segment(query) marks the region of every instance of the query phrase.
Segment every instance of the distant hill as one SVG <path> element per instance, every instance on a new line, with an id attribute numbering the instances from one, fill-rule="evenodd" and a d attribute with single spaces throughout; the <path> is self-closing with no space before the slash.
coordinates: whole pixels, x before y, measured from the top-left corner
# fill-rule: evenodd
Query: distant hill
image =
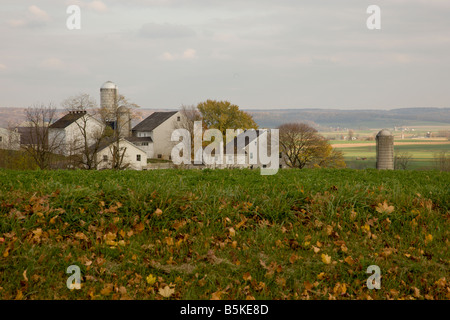
<path id="1" fill-rule="evenodd" d="M 403 109 L 383 110 L 346 110 L 324 109 L 293 109 L 271 110 L 246 110 L 261 127 L 273 128 L 288 122 L 306 122 L 313 123 L 322 128 L 330 127 L 337 128 L 335 127 L 358 129 L 364 129 L 399 126 L 428 125 L 446 125 L 450 126 L 450 108 L 401 108 Z"/>
<path id="2" fill-rule="evenodd" d="M 439 126 L 450 126 L 450 108 L 401 108 L 403 109 L 381 110 L 347 110 L 325 109 L 283 109 L 261 110 L 244 110 L 252 115 L 254 119 L 260 127 L 274 128 L 284 123 L 291 122 L 303 122 L 312 124 L 321 129 L 325 130 L 328 128 L 349 128 L 362 130 L 376 128 L 400 126 L 416 126 L 420 125 Z M 7 127 L 9 123 L 19 123 L 25 120 L 25 108 L 0 108 L 0 109 L 0 127 Z M 155 111 L 172 111 L 176 109 L 137 109 L 140 115 L 134 124 L 142 120 Z M 64 110 L 59 110 L 62 117 Z"/>

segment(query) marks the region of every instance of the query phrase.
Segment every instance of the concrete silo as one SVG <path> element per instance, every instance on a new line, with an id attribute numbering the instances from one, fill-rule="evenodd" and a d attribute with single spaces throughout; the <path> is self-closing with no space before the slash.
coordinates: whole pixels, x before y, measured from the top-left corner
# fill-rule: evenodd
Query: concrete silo
<path id="1" fill-rule="evenodd" d="M 383 129 L 377 134 L 376 139 L 376 158 L 377 156 L 376 167 L 378 169 L 385 169 L 394 170 L 394 138 L 390 131 L 386 129 Z"/>
<path id="2" fill-rule="evenodd" d="M 126 107 L 124 106 L 120 106 L 117 110 L 117 129 L 121 137 L 130 137 L 131 135 L 132 128 L 131 127 L 131 114 L 130 110 Z"/>
<path id="3" fill-rule="evenodd" d="M 118 95 L 118 87 L 112 81 L 106 81 L 102 86 L 100 90 L 100 102 L 101 108 L 105 111 L 106 121 L 115 121 L 116 106 Z"/>

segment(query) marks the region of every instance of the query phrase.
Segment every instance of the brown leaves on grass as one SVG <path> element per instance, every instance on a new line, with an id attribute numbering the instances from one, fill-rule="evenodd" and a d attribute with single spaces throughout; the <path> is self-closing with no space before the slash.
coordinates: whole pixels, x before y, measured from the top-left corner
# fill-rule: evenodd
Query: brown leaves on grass
<path id="1" fill-rule="evenodd" d="M 393 207 L 395 206 L 389 206 L 389 205 L 385 199 L 383 203 L 378 203 L 378 204 L 375 208 L 376 211 L 380 213 L 385 213 L 389 214 L 393 212 L 395 208 Z"/>

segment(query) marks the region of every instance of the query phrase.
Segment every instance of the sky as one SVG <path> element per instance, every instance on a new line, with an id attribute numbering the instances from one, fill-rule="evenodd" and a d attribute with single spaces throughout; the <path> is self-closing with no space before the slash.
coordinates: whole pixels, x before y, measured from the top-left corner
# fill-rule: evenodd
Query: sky
<path id="1" fill-rule="evenodd" d="M 66 98 L 82 93 L 88 93 L 99 102 L 101 85 L 111 80 L 119 87 L 119 92 L 143 108 L 178 108 L 182 105 L 194 105 L 208 99 L 227 100 L 243 109 L 329 108 L 338 109 L 388 109 L 410 107 L 450 107 L 450 1 L 446 0 L 141 0 L 104 0 L 100 1 L 58 0 L 0 0 L 0 107 L 27 107 L 35 103 L 52 103 L 58 105 Z M 378 5 L 381 10 L 381 30 L 370 30 L 365 22 L 371 15 L 366 12 L 369 5 Z M 66 23 L 70 15 L 66 9 L 71 5 L 80 6 L 81 30 L 68 30 Z"/>

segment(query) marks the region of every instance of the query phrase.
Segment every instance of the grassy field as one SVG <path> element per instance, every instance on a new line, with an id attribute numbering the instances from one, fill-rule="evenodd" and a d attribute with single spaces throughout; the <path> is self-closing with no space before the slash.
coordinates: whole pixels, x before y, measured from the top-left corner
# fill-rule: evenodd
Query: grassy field
<path id="1" fill-rule="evenodd" d="M 261 176 L 257 170 L 159 170 L 142 172 L 86 171 L 0 171 L 0 299 L 11 299 L 450 299 L 449 264 L 450 173 L 434 171 L 397 171 L 316 169 L 312 170 L 281 170 L 275 176 Z M 66 269 L 72 265 L 80 266 L 82 275 L 81 289 L 68 290 Z M 368 290 L 366 281 L 370 275 L 365 272 L 371 264 L 381 268 L 381 289 Z"/>

